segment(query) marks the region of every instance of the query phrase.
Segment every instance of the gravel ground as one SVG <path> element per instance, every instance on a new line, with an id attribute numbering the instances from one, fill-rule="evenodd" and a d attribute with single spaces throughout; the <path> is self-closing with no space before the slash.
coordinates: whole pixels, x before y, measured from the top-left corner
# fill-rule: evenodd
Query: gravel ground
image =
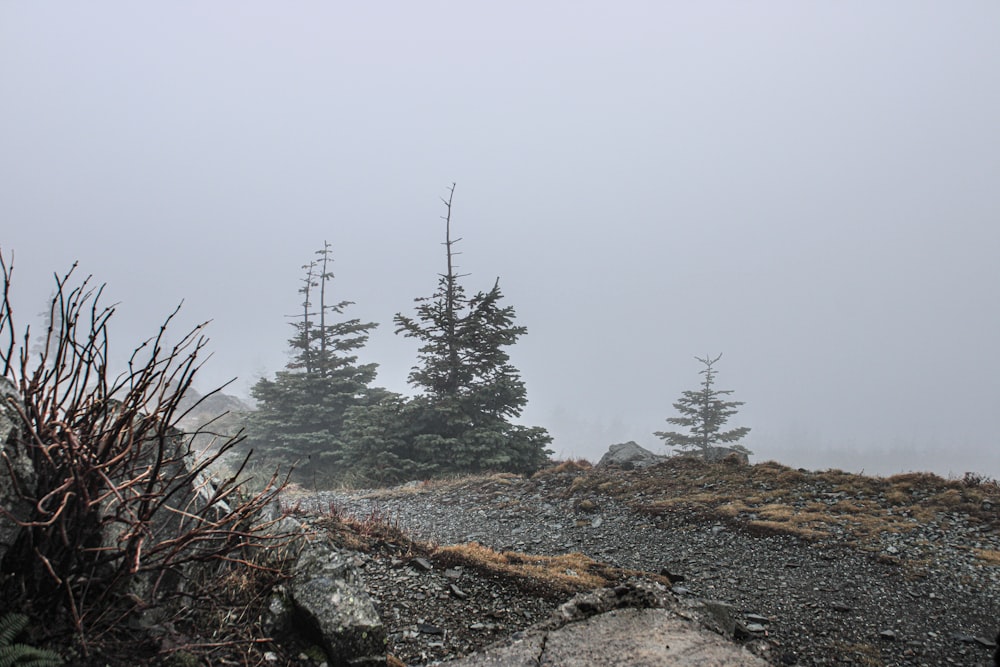
<path id="1" fill-rule="evenodd" d="M 905 533 L 884 534 L 860 543 L 841 533 L 810 542 L 790 535 L 755 535 L 735 521 L 720 522 L 680 511 L 651 515 L 595 492 L 582 499 L 568 491 L 577 473 L 567 472 L 534 479 L 496 477 L 376 491 L 323 492 L 298 498 L 304 509 L 327 510 L 331 505 L 360 518 L 374 513 L 391 519 L 414 537 L 441 545 L 476 542 L 498 549 L 552 555 L 577 551 L 614 566 L 670 575 L 680 603 L 709 599 L 731 605 L 739 637 L 772 663 L 792 665 L 992 665 L 992 641 L 1000 624 L 1000 565 L 983 560 L 976 550 L 1000 550 L 998 530 L 959 514 L 944 514 Z M 562 600 L 550 595 L 524 593 L 507 581 L 484 581 L 473 572 L 437 567 L 427 571 L 398 545 L 387 544 L 358 561 L 390 631 L 391 652 L 409 664 L 462 655 L 540 620 Z"/>

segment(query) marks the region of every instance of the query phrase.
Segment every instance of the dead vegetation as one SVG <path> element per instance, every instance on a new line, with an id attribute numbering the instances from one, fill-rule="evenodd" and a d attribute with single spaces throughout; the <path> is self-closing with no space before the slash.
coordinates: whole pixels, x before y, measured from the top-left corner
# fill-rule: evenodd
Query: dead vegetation
<path id="1" fill-rule="evenodd" d="M 6 385 L 0 399 L 13 435 L 0 444 L 0 471 L 8 497 L 0 511 L 5 534 L 13 536 L 0 566 L 0 588 L 7 608 L 32 617 L 39 639 L 58 647 L 75 664 L 156 664 L 182 652 L 207 659 L 221 650 L 263 655 L 253 648 L 265 635 L 249 623 L 215 623 L 215 634 L 206 639 L 201 631 L 213 613 L 247 615 L 258 597 L 243 594 L 282 577 L 281 558 L 290 537 L 276 531 L 277 520 L 262 520 L 262 513 L 279 496 L 283 483 L 275 474 L 255 492 L 247 492 L 241 480 L 242 466 L 230 477 L 213 480 L 209 468 L 240 439 L 227 437 L 213 452 L 198 460 L 191 450 L 192 435 L 175 427 L 189 409 L 181 403 L 199 368 L 207 340 L 200 324 L 171 346 L 167 330 L 178 310 L 167 317 L 155 335 L 134 349 L 122 374 L 112 373 L 108 328 L 116 308 L 99 303 L 104 287 L 91 287 L 87 278 L 72 286 L 73 269 L 58 277 L 42 335 L 33 337 L 29 326 L 15 334 L 10 294 L 13 265 L 0 256 L 3 289 L 0 301 L 0 379 Z M 246 584 L 219 591 L 219 580 L 245 580 Z M 134 625 L 140 617 L 153 620 L 140 630 Z"/>
<path id="2" fill-rule="evenodd" d="M 669 586 L 669 580 L 664 577 L 610 566 L 579 553 L 572 553 L 555 556 L 539 556 L 510 551 L 499 552 L 474 542 L 473 543 L 437 548 L 430 554 L 435 561 L 447 567 L 459 566 L 470 568 L 488 576 L 502 576 L 515 580 L 524 591 L 549 595 L 565 595 L 613 585 L 630 577 L 642 576 L 647 579 L 652 579 Z"/>
<path id="3" fill-rule="evenodd" d="M 1000 526 L 1000 486 L 998 482 L 969 472 L 961 479 L 946 479 L 930 473 L 907 473 L 884 477 L 873 477 L 836 470 L 814 471 L 795 469 L 770 460 L 754 465 L 734 465 L 726 462 L 708 463 L 694 457 L 677 456 L 645 469 L 626 470 L 594 466 L 584 459 L 560 461 L 533 474 L 533 482 L 563 484 L 563 496 L 574 499 L 574 509 L 588 514 L 600 507 L 600 496 L 613 497 L 651 515 L 682 515 L 698 520 L 737 524 L 758 535 L 785 534 L 816 541 L 834 536 L 862 544 L 883 533 L 904 533 L 935 519 L 946 522 L 955 515 L 986 525 Z M 503 499 L 516 475 L 502 473 L 431 480 L 367 493 L 366 498 L 377 499 L 435 491 L 466 492 L 496 496 L 502 504 L 516 501 Z"/>
<path id="4" fill-rule="evenodd" d="M 934 519 L 948 520 L 949 515 L 959 515 L 971 521 L 991 525 L 999 525 L 1000 489 L 996 481 L 968 473 L 962 480 L 948 480 L 929 473 L 906 473 L 885 478 L 860 475 L 837 470 L 810 471 L 795 469 L 770 461 L 750 466 L 707 463 L 692 457 L 674 457 L 646 469 L 629 471 L 562 465 L 537 473 L 535 477 L 565 472 L 573 474 L 564 494 L 578 499 L 577 506 L 600 495 L 615 497 L 653 515 L 682 513 L 696 519 L 735 523 L 760 534 L 788 534 L 811 540 L 823 539 L 836 533 L 862 543 L 884 532 L 906 532 Z"/>
<path id="5" fill-rule="evenodd" d="M 333 507 L 315 522 L 315 528 L 327 531 L 338 545 L 348 549 L 369 553 L 375 552 L 388 545 L 392 553 L 409 557 L 424 556 L 444 568 L 459 567 L 470 569 L 488 577 L 501 578 L 512 581 L 523 591 L 547 597 L 563 597 L 570 594 L 616 584 L 629 578 L 641 576 L 669 586 L 669 579 L 662 576 L 610 566 L 579 553 L 546 556 L 510 551 L 497 551 L 475 542 L 449 546 L 441 546 L 412 539 L 400 527 L 399 520 L 385 512 L 376 505 L 368 515 L 361 517 L 349 515 Z M 302 512 L 302 517 L 315 516 L 315 512 Z"/>

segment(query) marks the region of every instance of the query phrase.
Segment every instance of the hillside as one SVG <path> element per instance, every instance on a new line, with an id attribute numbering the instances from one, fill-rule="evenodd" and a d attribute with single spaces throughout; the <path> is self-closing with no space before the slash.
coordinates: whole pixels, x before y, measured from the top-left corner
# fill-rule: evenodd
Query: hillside
<path id="1" fill-rule="evenodd" d="M 344 545 L 367 551 L 357 559 L 390 632 L 390 652 L 409 664 L 463 655 L 534 623 L 575 590 L 636 575 L 669 582 L 680 605 L 699 605 L 708 599 L 720 612 L 719 629 L 774 664 L 938 665 L 943 664 L 983 665 L 989 661 L 1000 616 L 1000 491 L 995 482 L 972 477 L 949 481 L 929 474 L 907 474 L 884 479 L 843 473 L 794 470 L 772 462 L 749 466 L 705 463 L 687 458 L 673 458 L 646 469 L 629 471 L 569 463 L 525 479 L 507 475 L 430 482 L 383 490 L 289 494 L 288 502 L 340 535 Z M 415 554 L 426 556 L 431 570 L 407 565 Z M 559 558 L 530 558 L 525 553 Z M 455 596 L 452 584 L 466 596 Z"/>

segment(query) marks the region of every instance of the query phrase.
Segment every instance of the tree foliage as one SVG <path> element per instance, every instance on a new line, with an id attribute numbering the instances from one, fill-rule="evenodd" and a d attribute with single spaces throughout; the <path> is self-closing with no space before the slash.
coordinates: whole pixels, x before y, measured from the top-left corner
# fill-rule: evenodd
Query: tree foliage
<path id="1" fill-rule="evenodd" d="M 417 298 L 415 316 L 395 315 L 396 333 L 419 341 L 418 362 L 409 375 L 409 383 L 421 392 L 411 400 L 397 398 L 356 416 L 349 427 L 353 459 L 367 475 L 383 481 L 420 477 L 439 472 L 476 472 L 485 470 L 534 471 L 546 460 L 551 439 L 544 429 L 520 426 L 509 421 L 518 418 L 527 402 L 525 386 L 507 351 L 527 330 L 516 324 L 514 307 L 504 304 L 498 278 L 490 289 L 468 297 L 456 271 L 454 244 L 461 240 L 451 238 L 452 214 L 453 184 L 445 201 L 446 272 L 439 275 L 438 287 L 432 296 Z"/>
<path id="2" fill-rule="evenodd" d="M 749 450 L 737 443 L 749 433 L 751 429 L 747 427 L 739 427 L 724 432 L 722 428 L 744 402 L 724 400 L 724 397 L 732 394 L 734 390 L 719 390 L 714 387 L 716 371 L 713 366 L 721 358 L 721 354 L 714 358 L 695 358 L 705 366 L 699 373 L 703 378 L 699 389 L 684 391 L 681 397 L 673 406 L 681 416 L 667 418 L 668 423 L 685 428 L 688 432 L 668 431 L 656 431 L 655 435 L 664 440 L 666 445 L 685 449 L 699 451 L 705 451 L 714 446 L 724 445 L 749 454 Z"/>
<path id="3" fill-rule="evenodd" d="M 346 414 L 352 408 L 376 403 L 386 392 L 370 386 L 376 375 L 376 363 L 360 364 L 355 352 L 364 347 L 376 323 L 341 318 L 350 301 L 329 302 L 329 292 L 334 275 L 330 269 L 332 262 L 330 243 L 324 242 L 324 247 L 316 252 L 317 258 L 301 268 L 305 271 L 299 293 L 303 295 L 302 310 L 292 323 L 294 334 L 289 340 L 291 356 L 284 370 L 276 372 L 273 379 L 261 378 L 250 391 L 258 404 L 257 410 L 249 416 L 248 444 L 260 449 L 269 457 L 296 468 L 295 476 L 301 481 L 316 482 L 318 477 L 328 478 L 339 474 L 344 466 L 342 433 Z"/>

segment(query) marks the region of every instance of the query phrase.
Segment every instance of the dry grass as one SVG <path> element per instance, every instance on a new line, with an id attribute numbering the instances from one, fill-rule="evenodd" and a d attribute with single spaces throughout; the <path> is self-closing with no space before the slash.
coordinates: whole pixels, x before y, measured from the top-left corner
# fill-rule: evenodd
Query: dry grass
<path id="1" fill-rule="evenodd" d="M 749 532 L 760 535 L 792 535 L 809 540 L 816 540 L 828 536 L 828 532 L 815 530 L 806 526 L 793 524 L 781 521 L 755 520 L 750 520 L 746 525 Z"/>
<path id="2" fill-rule="evenodd" d="M 535 478 L 544 477 L 567 472 L 578 472 L 592 469 L 593 465 L 586 459 L 580 458 L 556 462 L 551 466 L 538 471 L 532 476 Z"/>
<path id="3" fill-rule="evenodd" d="M 301 513 L 301 518 L 307 521 L 312 519 L 313 523 L 312 529 L 323 529 L 337 545 L 350 550 L 368 552 L 373 550 L 377 544 L 388 542 L 400 545 L 409 552 L 428 553 L 431 547 L 424 545 L 417 549 L 418 543 L 412 540 L 400 526 L 398 515 L 392 515 L 375 504 L 367 515 L 355 516 L 346 513 L 332 503 L 328 511 L 317 516 L 315 511 Z M 300 513 L 297 506 L 292 508 L 292 513 Z"/>
<path id="4" fill-rule="evenodd" d="M 476 543 L 439 547 L 431 543 L 414 540 L 400 529 L 398 519 L 381 510 L 377 506 L 365 517 L 350 516 L 334 510 L 317 520 L 318 525 L 330 535 L 338 546 L 357 551 L 372 552 L 387 543 L 393 544 L 407 554 L 426 556 L 445 567 L 460 566 L 471 568 L 489 576 L 509 578 L 525 591 L 547 595 L 562 595 L 614 584 L 632 576 L 639 576 L 657 581 L 669 587 L 669 578 L 618 568 L 601 563 L 579 553 L 573 553 L 556 556 L 539 556 L 510 551 L 499 552 Z"/>
<path id="5" fill-rule="evenodd" d="M 644 470 L 628 471 L 595 469 L 578 472 L 566 489 L 567 496 L 609 495 L 628 502 L 653 515 L 682 513 L 693 518 L 738 523 L 765 534 L 784 533 L 812 540 L 835 535 L 862 542 L 884 532 L 903 533 L 948 513 L 967 515 L 971 521 L 999 526 L 1000 488 L 995 482 L 971 474 L 960 480 L 947 480 L 929 473 L 910 473 L 883 478 L 830 470 L 814 472 L 794 469 L 772 461 L 749 466 L 713 465 L 691 457 L 675 457 Z"/>
<path id="6" fill-rule="evenodd" d="M 488 576 L 502 576 L 516 581 L 523 589 L 549 594 L 556 593 L 561 594 L 574 593 L 612 585 L 631 576 L 650 578 L 650 574 L 616 568 L 596 561 L 589 557 L 577 552 L 555 556 L 532 555 L 509 551 L 499 552 L 474 542 L 473 543 L 437 548 L 431 555 L 434 561 L 446 567 L 461 566 L 470 568 Z M 651 577 L 669 586 L 669 580 L 656 576 Z"/>
<path id="7" fill-rule="evenodd" d="M 857 643 L 849 644 L 838 642 L 834 644 L 836 652 L 839 656 L 850 659 L 852 663 L 866 667 L 881 667 L 886 664 L 883 659 L 879 648 L 871 644 Z"/>
<path id="8" fill-rule="evenodd" d="M 975 548 L 973 551 L 977 559 L 991 566 L 1000 566 L 1000 550 Z"/>
<path id="9" fill-rule="evenodd" d="M 588 590 L 607 585 L 612 579 L 598 572 L 608 568 L 579 553 L 573 553 L 556 556 L 533 556 L 509 551 L 498 552 L 474 542 L 467 544 L 439 548 L 433 555 L 436 561 L 448 566 L 462 565 L 490 575 L 500 575 L 531 580 L 554 590 L 573 592 Z"/>

